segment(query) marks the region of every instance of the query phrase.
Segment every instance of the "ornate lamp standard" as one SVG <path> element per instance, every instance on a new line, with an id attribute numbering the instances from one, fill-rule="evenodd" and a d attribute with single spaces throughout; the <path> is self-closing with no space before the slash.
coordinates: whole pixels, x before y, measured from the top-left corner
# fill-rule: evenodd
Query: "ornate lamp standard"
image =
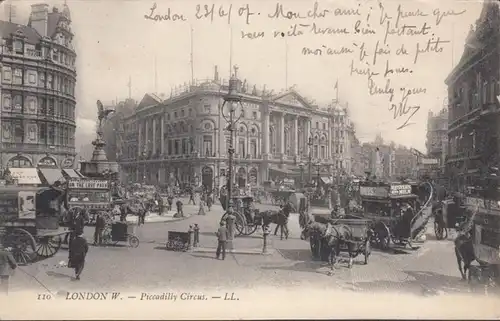
<path id="1" fill-rule="evenodd" d="M 241 96 L 238 92 L 238 87 L 237 68 L 238 67 L 234 66 L 235 72 L 231 78 L 229 82 L 228 94 L 224 96 L 224 102 L 221 108 L 221 113 L 224 118 L 228 124 L 227 129 L 230 133 L 229 138 L 228 145 L 228 162 L 227 185 L 227 208 L 229 208 L 230 202 L 232 196 L 233 174 L 233 159 L 235 150 L 233 146 L 233 132 L 235 131 L 236 125 L 239 120 L 242 116 L 241 112 L 237 119 L 235 119 L 235 114 L 239 104 L 243 111 L 243 106 L 241 102 Z M 225 113 L 224 107 L 227 103 L 228 107 Z"/>
<path id="2" fill-rule="evenodd" d="M 313 142 L 312 133 L 311 133 L 309 138 L 308 139 L 308 144 L 307 142 L 309 154 L 308 155 L 308 164 L 309 178 L 309 182 L 312 182 L 312 150 Z"/>

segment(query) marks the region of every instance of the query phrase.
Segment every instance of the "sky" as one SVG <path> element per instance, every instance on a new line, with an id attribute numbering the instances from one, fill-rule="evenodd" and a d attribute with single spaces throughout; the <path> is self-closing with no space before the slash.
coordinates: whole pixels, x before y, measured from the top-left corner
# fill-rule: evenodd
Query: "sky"
<path id="1" fill-rule="evenodd" d="M 127 98 L 129 94 L 129 76 L 132 80 L 131 97 L 139 101 L 147 91 L 169 96 L 172 87 L 189 82 L 192 78 L 190 58 L 192 47 L 194 79 L 213 78 L 215 64 L 219 67 L 220 78 L 228 78 L 231 64 L 239 66 L 238 75 L 252 84 L 279 92 L 286 87 L 294 86 L 300 94 L 324 107 L 337 97 L 341 103 L 347 104 L 358 138 L 363 142 L 372 141 L 379 132 L 384 139 L 425 151 L 425 140 L 428 111 L 439 112 L 447 95 L 444 81 L 454 65 L 459 61 L 470 26 L 478 19 L 482 6 L 480 1 L 391 0 L 381 1 L 370 0 L 314 1 L 232 1 L 200 2 L 199 14 L 205 13 L 204 6 L 214 6 L 214 17 L 196 17 L 198 2 L 189 0 L 157 0 L 153 15 L 150 10 L 156 2 L 141 0 L 66 0 L 71 12 L 72 24 L 78 56 L 77 61 L 77 148 L 91 140 L 95 124 L 97 99 L 106 102 Z M 8 0 L 0 5 L 0 14 L 5 17 L 6 3 L 16 5 L 15 22 L 26 23 L 29 15 L 30 5 L 37 2 L 26 0 Z M 170 8 L 170 18 L 178 17 L 178 21 L 154 19 L 157 14 L 165 17 Z M 279 5 L 283 5 L 283 15 L 272 17 Z M 51 5 L 61 6 L 65 1 L 45 1 Z M 256 36 L 263 31 L 264 36 L 249 40 L 248 32 Z M 231 11 L 231 22 L 220 13 Z M 372 57 L 378 42 L 379 55 Z M 408 126 L 403 126 L 414 111 Z M 417 46 L 421 52 L 415 61 Z M 406 55 L 402 54 L 401 45 L 406 49 Z M 394 32 L 386 36 L 388 28 Z M 375 75 L 367 76 L 368 69 Z M 290 32 L 296 24 L 295 33 Z M 397 31 L 407 34 L 396 35 Z"/>

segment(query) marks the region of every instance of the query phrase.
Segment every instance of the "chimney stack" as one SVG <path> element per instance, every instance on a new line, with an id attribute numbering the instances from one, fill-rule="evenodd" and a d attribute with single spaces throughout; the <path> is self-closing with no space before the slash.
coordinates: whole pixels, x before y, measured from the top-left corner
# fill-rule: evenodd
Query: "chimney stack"
<path id="1" fill-rule="evenodd" d="M 47 4 L 35 4 L 31 6 L 31 11 L 30 26 L 36 30 L 42 37 L 44 37 L 48 36 L 47 32 L 48 18 L 48 11 L 49 5 Z"/>

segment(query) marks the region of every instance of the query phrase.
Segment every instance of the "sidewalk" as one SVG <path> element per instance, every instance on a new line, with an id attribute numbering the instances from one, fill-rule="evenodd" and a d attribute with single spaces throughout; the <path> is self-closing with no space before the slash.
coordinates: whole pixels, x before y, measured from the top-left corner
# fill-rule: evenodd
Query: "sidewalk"
<path id="1" fill-rule="evenodd" d="M 165 211 L 163 215 L 161 215 L 157 212 L 149 212 L 145 219 L 145 223 L 160 223 L 178 221 L 186 219 L 194 215 L 198 215 L 199 206 L 191 205 L 184 205 L 184 216 L 177 218 L 173 216 L 176 214 L 176 210 L 169 211 Z M 138 216 L 134 215 L 128 215 L 126 221 L 132 223 L 138 223 Z"/>

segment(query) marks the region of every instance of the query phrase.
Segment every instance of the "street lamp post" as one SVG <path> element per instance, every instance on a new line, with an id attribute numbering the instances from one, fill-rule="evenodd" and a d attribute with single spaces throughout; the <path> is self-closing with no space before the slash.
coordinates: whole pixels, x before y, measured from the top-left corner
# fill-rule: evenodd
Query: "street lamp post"
<path id="1" fill-rule="evenodd" d="M 312 134 L 311 134 L 308 140 L 308 144 L 307 142 L 309 152 L 308 157 L 308 161 L 309 181 L 310 183 L 312 180 L 312 149 L 313 141 Z"/>
<path id="2" fill-rule="evenodd" d="M 228 94 L 224 96 L 224 102 L 221 108 L 221 113 L 224 118 L 228 124 L 227 129 L 230 133 L 229 138 L 228 145 L 228 162 L 227 185 L 227 208 L 229 208 L 232 195 L 233 175 L 233 159 L 235 150 L 233 146 L 233 133 L 235 129 L 237 123 L 242 116 L 241 113 L 235 120 L 235 114 L 238 104 L 241 106 L 241 110 L 243 110 L 243 106 L 241 103 L 241 97 L 238 92 L 237 67 L 234 67 L 235 71 L 229 82 Z M 224 112 L 224 106 L 228 103 L 228 110 L 226 115 Z"/>

